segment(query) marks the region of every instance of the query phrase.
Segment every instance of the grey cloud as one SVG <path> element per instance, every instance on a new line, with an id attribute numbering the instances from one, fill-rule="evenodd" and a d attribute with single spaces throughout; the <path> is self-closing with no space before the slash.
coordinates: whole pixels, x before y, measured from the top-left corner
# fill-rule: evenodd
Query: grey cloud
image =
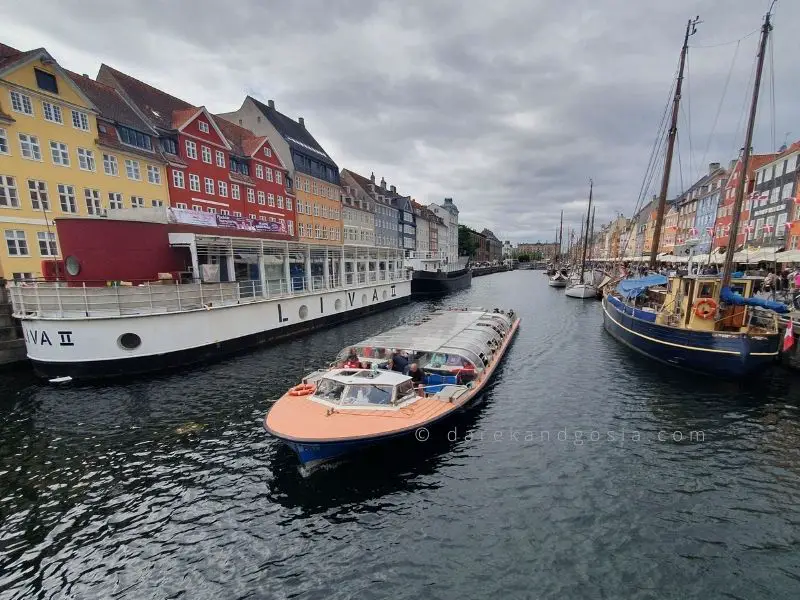
<path id="1" fill-rule="evenodd" d="M 225 3 L 206 0 L 187 3 L 67 0 L 41 11 L 32 2 L 1 9 L 8 43 L 25 48 L 45 46 L 69 69 L 95 74 L 101 60 L 187 100 L 219 112 L 237 108 L 246 93 L 276 100 L 279 109 L 294 117 L 301 116 L 339 165 L 367 174 L 372 171 L 423 202 L 454 196 L 465 222 L 514 240 L 552 239 L 562 207 L 568 224 L 579 228 L 590 176 L 595 179 L 599 222 L 633 210 L 675 69 L 686 19 L 699 13 L 704 21 L 692 42 L 684 110 L 680 123 L 680 164 L 673 169 L 671 195 L 713 161 L 728 163 L 741 145 L 742 113 L 758 35 L 751 35 L 741 42 L 724 103 L 710 145 L 709 138 L 736 44 L 726 44 L 758 29 L 767 0 L 675 0 L 671 2 L 632 2 L 628 0 L 577 0 L 573 2 L 494 0 L 490 3 L 432 0 L 397 2 L 365 0 Z M 783 2 L 777 8 L 774 33 L 775 145 L 782 143 L 787 130 L 800 139 L 800 75 L 794 67 L 800 2 Z M 768 76 L 754 147 L 762 153 L 773 148 Z"/>

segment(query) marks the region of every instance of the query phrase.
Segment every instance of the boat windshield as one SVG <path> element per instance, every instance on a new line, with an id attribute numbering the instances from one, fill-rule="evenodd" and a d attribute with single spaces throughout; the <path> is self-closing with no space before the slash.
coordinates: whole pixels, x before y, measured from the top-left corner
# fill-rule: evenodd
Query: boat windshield
<path id="1" fill-rule="evenodd" d="M 339 403 L 345 388 L 345 384 L 331 379 L 323 378 L 318 382 L 317 387 L 314 393 L 315 396 L 330 402 Z"/>
<path id="2" fill-rule="evenodd" d="M 393 388 L 394 387 L 390 386 L 371 384 L 352 384 L 347 386 L 344 394 L 343 394 L 339 403 L 343 405 L 354 406 L 385 405 L 391 405 Z"/>

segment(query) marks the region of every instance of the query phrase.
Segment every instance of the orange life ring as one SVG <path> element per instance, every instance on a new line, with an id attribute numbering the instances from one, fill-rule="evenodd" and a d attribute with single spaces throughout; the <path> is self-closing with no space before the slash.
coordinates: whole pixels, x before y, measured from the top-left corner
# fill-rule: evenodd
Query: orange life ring
<path id="1" fill-rule="evenodd" d="M 294 396 L 304 396 L 313 394 L 316 390 L 316 386 L 312 384 L 300 384 L 295 386 L 289 390 L 289 395 Z"/>
<path id="2" fill-rule="evenodd" d="M 716 312 L 718 307 L 717 303 L 711 298 L 703 298 L 695 301 L 694 306 L 694 311 L 696 316 L 703 319 L 712 319 L 716 316 Z"/>

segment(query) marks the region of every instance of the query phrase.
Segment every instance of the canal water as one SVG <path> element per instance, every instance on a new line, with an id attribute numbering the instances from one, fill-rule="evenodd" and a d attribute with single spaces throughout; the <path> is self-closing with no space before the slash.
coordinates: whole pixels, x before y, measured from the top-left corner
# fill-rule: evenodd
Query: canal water
<path id="1" fill-rule="evenodd" d="M 603 331 L 600 303 L 565 299 L 563 291 L 548 287 L 542 272 L 518 271 L 475 278 L 472 288 L 438 303 L 416 303 L 214 365 L 133 382 L 67 387 L 46 386 L 27 374 L 0 374 L 0 597 L 4 599 L 75 598 L 193 599 L 276 598 L 800 598 L 800 378 L 777 369 L 752 384 L 720 382 L 670 371 L 632 355 Z M 330 468 L 303 474 L 292 454 L 265 434 L 261 421 L 270 404 L 307 372 L 328 362 L 341 347 L 440 306 L 511 306 L 524 318 L 518 338 L 483 403 L 425 442 L 411 440 L 381 448 Z"/>

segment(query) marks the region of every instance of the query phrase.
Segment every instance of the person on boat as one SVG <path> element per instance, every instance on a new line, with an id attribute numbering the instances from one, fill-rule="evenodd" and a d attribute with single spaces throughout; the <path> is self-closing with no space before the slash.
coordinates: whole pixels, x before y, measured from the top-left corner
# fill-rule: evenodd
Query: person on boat
<path id="1" fill-rule="evenodd" d="M 344 363 L 344 368 L 360 368 L 361 364 L 358 356 L 354 347 L 350 347 L 348 355 Z"/>
<path id="2" fill-rule="evenodd" d="M 424 376 L 422 370 L 418 367 L 417 363 L 410 363 L 408 375 L 411 377 L 412 382 L 419 393 L 422 393 L 423 385 L 422 387 Z"/>
<path id="3" fill-rule="evenodd" d="M 776 288 L 776 277 L 774 269 L 770 268 L 767 274 L 764 278 L 762 288 L 764 292 L 769 293 L 774 297 L 774 292 Z"/>
<path id="4" fill-rule="evenodd" d="M 408 360 L 404 357 L 398 352 L 395 352 L 391 358 L 393 366 L 392 365 L 392 370 L 397 372 L 404 373 L 408 370 Z"/>

